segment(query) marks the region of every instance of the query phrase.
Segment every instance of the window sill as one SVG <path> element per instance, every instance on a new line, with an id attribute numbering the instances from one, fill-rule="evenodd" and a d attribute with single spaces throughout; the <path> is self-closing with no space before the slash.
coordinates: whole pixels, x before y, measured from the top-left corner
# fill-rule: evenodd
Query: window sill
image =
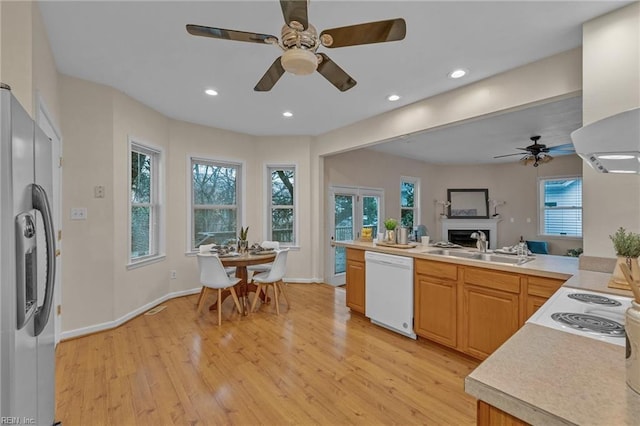
<path id="1" fill-rule="evenodd" d="M 550 239 L 569 240 L 582 240 L 584 236 L 567 236 L 551 234 L 547 235 L 542 234 L 537 236 L 539 237 L 537 238 L 546 239 Z"/>
<path id="2" fill-rule="evenodd" d="M 166 257 L 166 255 L 162 254 L 164 255 L 159 255 L 147 258 L 146 259 L 142 260 L 131 262 L 126 265 L 126 269 L 129 270 L 137 269 L 138 268 L 163 261 Z"/>

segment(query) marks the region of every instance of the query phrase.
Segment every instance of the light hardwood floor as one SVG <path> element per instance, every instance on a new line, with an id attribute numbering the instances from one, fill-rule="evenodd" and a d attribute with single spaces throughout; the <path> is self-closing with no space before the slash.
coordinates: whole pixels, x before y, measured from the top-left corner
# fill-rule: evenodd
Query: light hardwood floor
<path id="1" fill-rule="evenodd" d="M 258 311 L 245 318 L 231 311 L 233 303 L 229 297 L 223 305 L 223 324 L 216 327 L 217 315 L 206 311 L 198 317 L 195 312 L 197 294 L 165 302 L 166 309 L 152 316 L 142 315 L 116 329 L 60 343 L 57 349 L 56 382 L 56 418 L 66 426 L 85 425 L 210 425 L 361 424 L 422 424 L 473 425 L 476 417 L 476 400 L 464 393 L 463 380 L 479 362 L 425 340 L 414 341 L 373 325 L 364 316 L 350 312 L 345 306 L 345 289 L 319 284 L 287 284 L 287 293 L 292 304 L 290 311 L 283 304 L 280 316 L 276 316 L 272 305 L 262 305 Z"/>

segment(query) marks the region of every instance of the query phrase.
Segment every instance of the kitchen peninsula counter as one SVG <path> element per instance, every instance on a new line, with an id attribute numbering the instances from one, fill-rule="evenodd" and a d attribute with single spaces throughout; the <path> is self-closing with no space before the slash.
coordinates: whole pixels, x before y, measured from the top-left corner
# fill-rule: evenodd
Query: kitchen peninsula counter
<path id="1" fill-rule="evenodd" d="M 640 421 L 640 396 L 625 384 L 625 347 L 620 346 L 534 324 L 527 323 L 475 369 L 465 380 L 465 391 L 479 400 L 528 423 L 536 425 L 634 425 Z M 343 241 L 334 244 L 354 249 L 380 252 L 411 257 L 566 280 L 564 286 L 632 297 L 631 292 L 606 287 L 612 274 L 578 270 L 578 259 L 560 256 L 536 255 L 536 259 L 522 265 L 512 265 L 429 254 L 428 250 L 437 248 L 419 245 L 411 249 L 401 249 L 375 245 L 369 242 Z"/>
<path id="2" fill-rule="evenodd" d="M 408 249 L 395 248 L 386 246 L 380 246 L 371 242 L 349 241 L 335 241 L 334 245 L 361 250 L 378 252 L 422 259 L 432 260 L 457 264 L 518 273 L 566 280 L 578 272 L 578 258 L 562 256 L 546 255 L 535 255 L 535 259 L 521 265 L 516 265 L 472 259 L 467 259 L 433 254 L 429 254 L 429 251 L 438 250 L 438 247 L 418 245 L 414 248 Z M 464 247 L 463 249 L 450 249 L 457 250 L 473 251 L 474 249 Z"/>

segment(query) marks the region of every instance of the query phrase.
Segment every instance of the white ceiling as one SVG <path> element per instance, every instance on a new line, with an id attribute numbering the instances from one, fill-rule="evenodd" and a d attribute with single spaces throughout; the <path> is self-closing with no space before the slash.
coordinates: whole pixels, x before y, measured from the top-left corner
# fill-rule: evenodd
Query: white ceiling
<path id="1" fill-rule="evenodd" d="M 403 16 L 407 23 L 407 37 L 404 41 L 334 49 L 321 48 L 359 83 L 349 91 L 341 93 L 317 73 L 307 76 L 284 75 L 271 92 L 260 93 L 252 91 L 255 85 L 281 51 L 272 46 L 190 36 L 185 29 L 186 23 L 279 35 L 283 20 L 278 0 L 238 1 L 210 1 L 123 1 L 42 1 L 40 5 L 57 66 L 62 73 L 112 86 L 170 117 L 200 124 L 256 135 L 317 135 L 553 54 L 581 45 L 581 23 L 630 2 L 622 1 L 513 1 L 509 2 L 459 1 L 342 1 L 312 0 L 309 6 L 309 20 L 318 30 Z M 459 80 L 447 79 L 447 75 L 455 66 L 470 69 L 469 76 Z M 217 89 L 220 96 L 210 97 L 202 92 L 209 87 Z M 385 99 L 392 92 L 403 97 L 393 104 Z M 283 118 L 283 110 L 293 110 L 294 118 Z"/>
<path id="2" fill-rule="evenodd" d="M 516 162 L 527 153 L 518 149 L 533 144 L 529 137 L 537 135 L 541 136 L 540 143 L 550 147 L 572 143 L 569 134 L 582 126 L 582 97 L 575 97 L 506 113 L 467 121 L 463 123 L 406 136 L 374 146 L 369 149 L 437 164 L 478 164 Z M 520 152 L 518 155 L 496 159 L 492 157 Z M 555 153 L 551 156 L 564 155 Z"/>

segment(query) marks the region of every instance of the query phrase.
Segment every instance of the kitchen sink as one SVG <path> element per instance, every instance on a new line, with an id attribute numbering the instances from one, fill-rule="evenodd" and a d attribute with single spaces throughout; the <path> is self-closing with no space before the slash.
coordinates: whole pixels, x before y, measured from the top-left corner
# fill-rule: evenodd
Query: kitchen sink
<path id="1" fill-rule="evenodd" d="M 513 256 L 498 255 L 491 253 L 470 252 L 445 249 L 438 249 L 434 250 L 426 250 L 421 253 L 448 256 L 467 259 L 480 260 L 495 263 L 502 263 L 515 265 L 519 265 L 534 260 L 532 257 L 520 258 Z"/>

